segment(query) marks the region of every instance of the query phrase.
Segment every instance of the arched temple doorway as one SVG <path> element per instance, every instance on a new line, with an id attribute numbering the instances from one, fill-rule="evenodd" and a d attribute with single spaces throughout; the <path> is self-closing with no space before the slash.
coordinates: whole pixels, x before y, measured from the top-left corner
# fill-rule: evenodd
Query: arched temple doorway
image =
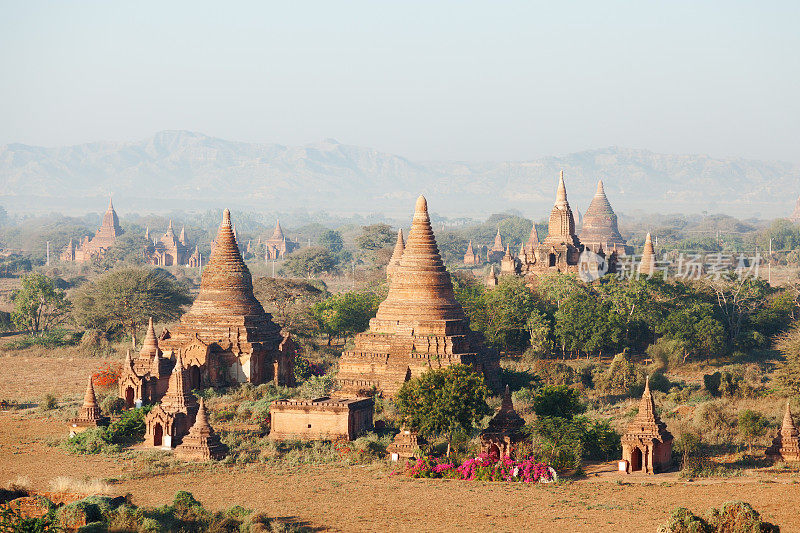
<path id="1" fill-rule="evenodd" d="M 129 408 L 134 407 L 134 391 L 133 387 L 129 386 L 127 386 L 125 392 L 125 404 L 126 408 Z"/>
<path id="2" fill-rule="evenodd" d="M 154 446 L 161 446 L 163 442 L 163 428 L 160 423 L 156 423 L 153 432 L 153 440 Z"/>
<path id="3" fill-rule="evenodd" d="M 632 450 L 631 454 L 630 467 L 631 472 L 638 471 L 642 471 L 642 451 L 637 447 Z"/>

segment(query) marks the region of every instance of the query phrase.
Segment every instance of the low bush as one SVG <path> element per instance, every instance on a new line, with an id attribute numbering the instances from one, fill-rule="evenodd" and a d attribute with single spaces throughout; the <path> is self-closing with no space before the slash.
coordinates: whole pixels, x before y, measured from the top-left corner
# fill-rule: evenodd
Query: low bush
<path id="1" fill-rule="evenodd" d="M 27 335 L 21 339 L 6 343 L 3 347 L 7 350 L 20 350 L 36 346 L 46 348 L 52 348 L 77 345 L 82 335 L 80 332 L 74 332 L 63 329 L 55 329 L 35 334 L 31 334 Z"/>
<path id="2" fill-rule="evenodd" d="M 779 533 L 780 528 L 776 525 L 763 521 L 758 513 L 748 503 L 738 501 L 724 503 L 720 509 L 713 508 L 708 510 L 704 518 L 697 516 L 687 509 L 679 507 L 673 511 L 668 521 L 658 527 L 658 533 L 720 533 L 741 532 L 764 533 Z"/>

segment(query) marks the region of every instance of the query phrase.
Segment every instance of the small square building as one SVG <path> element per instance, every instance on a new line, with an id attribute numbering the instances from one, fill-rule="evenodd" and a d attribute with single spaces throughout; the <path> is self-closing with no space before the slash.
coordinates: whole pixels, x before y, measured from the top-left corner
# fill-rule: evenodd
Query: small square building
<path id="1" fill-rule="evenodd" d="M 279 400 L 272 403 L 270 408 L 271 422 L 270 437 L 275 440 L 300 439 L 305 440 L 332 440 L 341 439 L 354 440 L 357 436 L 373 428 L 374 402 L 372 398 L 351 398 L 333 399 L 329 397 L 321 397 L 313 399 L 297 399 Z"/>

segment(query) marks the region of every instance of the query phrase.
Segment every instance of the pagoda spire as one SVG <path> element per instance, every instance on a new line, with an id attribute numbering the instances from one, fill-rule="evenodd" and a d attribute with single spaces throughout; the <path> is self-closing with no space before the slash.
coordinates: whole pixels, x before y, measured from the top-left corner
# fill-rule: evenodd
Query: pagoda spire
<path id="1" fill-rule="evenodd" d="M 648 232 L 646 236 L 642 257 L 639 266 L 639 273 L 641 274 L 652 275 L 655 271 L 655 253 L 652 241 L 651 234 Z"/>
<path id="2" fill-rule="evenodd" d="M 456 319 L 465 319 L 463 310 L 455 298 L 451 280 L 440 256 L 429 218 L 427 202 L 424 196 L 420 196 L 417 200 L 411 227 L 401 259 L 392 274 L 387 298 L 380 304 L 374 324 L 381 324 L 380 329 L 389 328 L 393 331 L 398 324 L 406 320 L 410 321 Z"/>
<path id="3" fill-rule="evenodd" d="M 556 206 L 566 206 L 568 203 L 566 189 L 564 179 L 564 170 L 560 170 L 559 181 L 557 191 Z"/>
<path id="4" fill-rule="evenodd" d="M 790 407 L 790 403 L 787 399 L 786 409 L 782 423 L 781 432 L 783 434 L 793 435 L 797 435 L 797 430 L 795 425 L 793 419 Z"/>
<path id="5" fill-rule="evenodd" d="M 142 343 L 142 347 L 140 351 L 140 357 L 143 358 L 151 359 L 160 355 L 160 351 L 152 317 L 149 317 L 148 326 L 145 337 Z"/>
<path id="6" fill-rule="evenodd" d="M 189 389 L 189 384 L 186 378 L 186 370 L 183 365 L 182 357 L 179 350 L 176 361 L 175 366 L 169 379 L 168 389 L 162 400 L 162 405 L 166 408 L 174 410 L 181 410 L 196 404 L 196 399 Z"/>
<path id="7" fill-rule="evenodd" d="M 387 266 L 387 278 L 388 280 L 397 269 L 405 249 L 405 245 L 402 228 L 398 230 L 397 238 L 393 253 Z"/>

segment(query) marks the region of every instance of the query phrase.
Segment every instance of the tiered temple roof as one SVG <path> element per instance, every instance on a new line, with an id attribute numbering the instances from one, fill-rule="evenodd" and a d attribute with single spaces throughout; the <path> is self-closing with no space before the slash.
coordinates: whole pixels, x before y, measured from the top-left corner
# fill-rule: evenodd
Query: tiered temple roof
<path id="1" fill-rule="evenodd" d="M 650 389 L 648 376 L 646 380 L 645 388 L 639 406 L 639 411 L 632 421 L 629 423 L 626 431 L 622 438 L 623 441 L 629 440 L 636 441 L 653 441 L 666 442 L 671 441 L 673 437 L 667 429 L 666 424 L 661 420 L 656 411 L 655 403 Z"/>
<path id="2" fill-rule="evenodd" d="M 229 212 L 226 208 L 216 238 L 216 243 L 208 263 L 203 270 L 199 294 L 188 311 L 180 319 L 180 323 L 159 344 L 161 349 L 184 353 L 187 365 L 201 368 L 203 376 L 202 383 L 193 382 L 194 386 L 225 383 L 246 382 L 260 383 L 270 378 L 274 373 L 273 365 L 279 344 L 282 339 L 279 328 L 254 296 L 251 273 L 243 261 L 234 233 Z"/>
<path id="3" fill-rule="evenodd" d="M 71 428 L 83 428 L 104 425 L 108 425 L 109 418 L 103 416 L 100 408 L 97 402 L 92 379 L 90 375 L 88 382 L 83 404 L 75 418 L 69 421 Z"/>
<path id="4" fill-rule="evenodd" d="M 219 437 L 210 425 L 208 421 L 204 400 L 201 398 L 199 402 L 199 406 L 195 421 L 189 431 L 188 435 L 184 436 L 180 445 L 177 446 L 175 451 L 176 455 L 184 459 L 204 461 L 212 460 L 221 460 L 227 453 L 227 449 L 220 441 Z"/>
<path id="5" fill-rule="evenodd" d="M 793 420 L 789 402 L 787 401 L 786 408 L 781 429 L 773 440 L 772 444 L 765 452 L 766 456 L 778 461 L 795 462 L 800 461 L 800 438 L 796 427 Z"/>
<path id="6" fill-rule="evenodd" d="M 580 237 L 582 243 L 596 251 L 601 247 L 605 250 L 610 250 L 615 245 L 623 249 L 626 243 L 619 232 L 617 216 L 614 212 L 605 193 L 602 180 L 599 180 L 596 193 L 591 202 L 589 207 L 584 216 Z"/>
<path id="7" fill-rule="evenodd" d="M 340 363 L 339 381 L 347 391 L 357 392 L 376 387 L 388 396 L 394 395 L 405 381 L 422 373 L 433 366 L 446 366 L 456 363 L 465 363 L 484 373 L 491 384 L 496 384 L 498 367 L 497 359 L 484 350 L 477 336 L 470 330 L 463 309 L 455 298 L 450 277 L 441 259 L 430 222 L 426 199 L 421 195 L 417 201 L 411 228 L 402 257 L 391 278 L 388 296 L 380 305 L 375 318 L 371 319 L 369 330 L 356 336 L 354 349 L 344 353 Z"/>
<path id="8" fill-rule="evenodd" d="M 548 227 L 548 236 L 544 239 L 544 244 L 549 245 L 569 245 L 579 247 L 580 243 L 575 233 L 575 223 L 572 211 L 568 202 L 563 171 L 560 171 L 556 200 L 550 216 Z"/>
<path id="9" fill-rule="evenodd" d="M 277 345 L 281 340 L 278 327 L 253 294 L 252 277 L 242 258 L 233 233 L 230 212 L 226 209 L 216 237 L 216 245 L 208 263 L 203 269 L 200 291 L 192 306 L 180 319 L 180 323 L 163 343 L 163 348 L 170 349 L 191 341 L 196 335 L 205 343 L 222 341 L 257 344 L 265 343 Z"/>

